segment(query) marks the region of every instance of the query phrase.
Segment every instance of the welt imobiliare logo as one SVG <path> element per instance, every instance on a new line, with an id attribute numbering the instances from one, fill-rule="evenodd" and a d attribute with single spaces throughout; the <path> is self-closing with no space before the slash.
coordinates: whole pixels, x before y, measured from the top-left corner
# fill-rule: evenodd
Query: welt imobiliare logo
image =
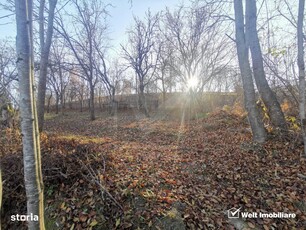
<path id="1" fill-rule="evenodd" d="M 228 210 L 227 209 L 228 218 L 268 218 L 295 218 L 297 214 L 293 213 L 277 212 L 247 212 L 241 211 L 241 207 L 239 208 L 232 208 Z"/>

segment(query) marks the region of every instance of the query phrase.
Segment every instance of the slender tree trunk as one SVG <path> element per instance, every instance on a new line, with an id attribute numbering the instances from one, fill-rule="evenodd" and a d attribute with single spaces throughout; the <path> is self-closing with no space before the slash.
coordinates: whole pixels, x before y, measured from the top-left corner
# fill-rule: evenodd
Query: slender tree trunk
<path id="1" fill-rule="evenodd" d="M 111 87 L 111 116 L 114 116 L 116 114 L 118 105 L 117 101 L 115 99 L 115 87 Z"/>
<path id="2" fill-rule="evenodd" d="M 60 113 L 59 112 L 59 96 L 57 92 L 56 97 L 56 114 Z"/>
<path id="3" fill-rule="evenodd" d="M 24 170 L 26 194 L 27 198 L 27 214 L 38 218 L 37 222 L 29 219 L 28 228 L 32 230 L 41 229 L 45 229 L 44 222 L 43 193 L 43 185 L 41 172 L 40 151 L 39 136 L 38 132 L 37 118 L 33 88 L 34 78 L 33 43 L 32 42 L 32 0 L 27 0 L 23 1 L 15 0 L 17 32 L 16 46 L 17 54 L 17 64 L 19 79 L 20 105 L 21 125 L 23 148 Z"/>
<path id="4" fill-rule="evenodd" d="M 61 105 L 60 110 L 61 108 L 61 114 L 64 114 L 65 104 L 64 100 L 64 96 L 63 91 L 61 91 L 60 98 Z"/>
<path id="5" fill-rule="evenodd" d="M 1 217 L 2 203 L 2 189 L 3 191 L 2 186 L 2 179 L 1 168 L 1 164 L 0 167 L 0 230 L 1 228 Z"/>
<path id="6" fill-rule="evenodd" d="M 47 109 L 47 113 L 50 113 L 50 107 L 52 95 L 52 90 L 51 93 L 49 97 L 48 98 Z"/>
<path id="7" fill-rule="evenodd" d="M 98 96 L 99 100 L 98 99 L 99 102 L 99 108 L 102 112 L 102 96 L 101 87 L 99 87 L 99 98 Z"/>
<path id="8" fill-rule="evenodd" d="M 90 87 L 90 97 L 89 101 L 90 111 L 90 118 L 92 121 L 95 120 L 95 107 L 94 103 L 95 99 L 94 89 L 94 85 L 91 84 Z"/>
<path id="9" fill-rule="evenodd" d="M 40 10 L 40 29 L 39 34 L 40 32 L 41 53 L 40 68 L 38 88 L 38 99 L 37 103 L 38 111 L 38 119 L 39 131 L 43 130 L 44 121 L 45 99 L 46 90 L 47 72 L 48 62 L 51 43 L 52 41 L 53 29 L 54 13 L 57 0 L 49 0 L 49 6 L 48 25 L 47 32 L 46 41 L 44 41 L 44 19 L 43 15 L 44 9 L 44 1 L 45 0 L 41 1 Z"/>
<path id="10" fill-rule="evenodd" d="M 248 50 L 245 39 L 244 26 L 243 13 L 242 0 L 234 0 L 235 18 L 236 38 L 236 42 L 238 58 L 240 70 L 241 73 L 244 92 L 244 101 L 246 109 L 248 113 L 248 117 L 251 127 L 253 135 L 253 140 L 256 142 L 263 143 L 266 139 L 266 131 L 263 124 L 256 106 L 256 102 L 255 91 L 252 76 L 251 70 L 248 57 Z"/>
<path id="11" fill-rule="evenodd" d="M 269 116 L 273 125 L 283 131 L 287 131 L 287 126 L 285 118 L 275 94 L 271 89 L 266 78 L 265 72 L 264 70 L 262 54 L 261 50 L 258 36 L 256 22 L 257 24 L 256 7 L 256 0 L 246 0 L 246 39 L 251 51 L 252 59 L 253 72 L 256 84 L 259 92 L 264 103 L 267 108 Z"/>
<path id="12" fill-rule="evenodd" d="M 298 19 L 297 31 L 298 57 L 299 78 L 299 91 L 300 97 L 299 108 L 300 112 L 301 128 L 303 138 L 304 146 L 304 153 L 300 155 L 306 158 L 306 128 L 305 107 L 305 70 L 304 55 L 303 34 L 303 24 L 304 16 L 305 0 L 299 0 Z"/>
<path id="13" fill-rule="evenodd" d="M 164 77 L 162 77 L 162 91 L 163 105 L 164 109 L 165 108 L 166 98 L 166 91 L 165 86 Z"/>
<path id="14" fill-rule="evenodd" d="M 139 110 L 144 113 L 148 118 L 149 116 L 148 110 L 147 108 L 145 96 L 144 91 L 144 86 L 142 81 L 140 81 L 139 84 Z"/>
<path id="15" fill-rule="evenodd" d="M 80 99 L 80 112 L 83 112 L 83 99 Z"/>

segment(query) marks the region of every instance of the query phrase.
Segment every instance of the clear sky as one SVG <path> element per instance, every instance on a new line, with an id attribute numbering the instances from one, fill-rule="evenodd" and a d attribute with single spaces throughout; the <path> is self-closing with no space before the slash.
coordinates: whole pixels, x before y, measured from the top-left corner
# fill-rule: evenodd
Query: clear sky
<path id="1" fill-rule="evenodd" d="M 110 13 L 109 22 L 109 28 L 110 36 L 113 40 L 112 44 L 116 47 L 119 47 L 120 43 L 124 43 L 127 37 L 125 33 L 133 23 L 133 15 L 137 16 L 137 17 L 141 18 L 145 16 L 145 12 L 150 8 L 151 12 L 154 13 L 159 11 L 165 9 L 165 7 L 173 8 L 179 5 L 184 1 L 180 0 L 132 0 L 132 3 L 127 0 L 108 0 L 107 2 L 111 3 L 114 7 L 109 8 Z"/>
<path id="2" fill-rule="evenodd" d="M 154 13 L 165 8 L 167 6 L 170 8 L 174 8 L 184 1 L 182 0 L 132 0 L 132 4 L 129 0 L 105 0 L 104 3 L 111 3 L 113 7 L 108 7 L 110 16 L 108 20 L 109 22 L 109 27 L 110 37 L 113 41 L 111 43 L 114 47 L 118 47 L 120 43 L 124 43 L 126 36 L 125 32 L 130 26 L 133 22 L 133 15 L 142 18 L 145 14 L 145 13 L 149 7 L 152 13 Z M 15 15 L 8 18 L 2 18 L 2 17 L 12 13 L 7 11 L 0 9 L 0 40 L 8 36 L 14 38 L 16 35 L 15 22 L 14 24 Z"/>

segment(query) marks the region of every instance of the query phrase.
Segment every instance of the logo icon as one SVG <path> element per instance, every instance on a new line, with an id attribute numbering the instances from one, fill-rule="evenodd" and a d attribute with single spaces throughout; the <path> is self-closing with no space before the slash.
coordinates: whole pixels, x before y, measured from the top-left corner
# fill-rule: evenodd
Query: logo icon
<path id="1" fill-rule="evenodd" d="M 228 210 L 228 218 L 239 218 L 240 211 L 241 207 L 237 209 L 236 208 L 232 208 Z"/>

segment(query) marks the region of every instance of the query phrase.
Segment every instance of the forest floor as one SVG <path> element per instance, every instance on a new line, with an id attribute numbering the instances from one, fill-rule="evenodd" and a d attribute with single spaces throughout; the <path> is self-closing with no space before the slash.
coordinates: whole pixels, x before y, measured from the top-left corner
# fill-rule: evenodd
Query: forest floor
<path id="1" fill-rule="evenodd" d="M 245 118 L 220 110 L 202 118 L 189 120 L 179 119 L 171 119 L 157 114 L 149 118 L 133 112 L 120 113 L 114 118 L 100 113 L 95 121 L 89 121 L 87 113 L 68 112 L 64 115 L 46 115 L 45 131 L 41 137 L 43 170 L 45 190 L 46 224 L 48 229 L 266 229 L 304 229 L 306 225 L 306 179 L 302 176 L 306 174 L 306 161 L 299 157 L 303 147 L 294 133 L 282 140 L 271 134 L 268 142 L 263 145 L 256 145 L 251 142 L 251 134 Z M 20 134 L 12 130 L 5 130 L 5 140 L 1 145 L 4 194 L 2 217 L 3 229 L 21 229 L 24 225 L 9 220 L 11 214 L 26 213 Z M 260 212 L 264 213 L 281 212 L 297 214 L 295 218 L 250 218 L 228 219 L 228 209 L 239 208 L 244 212 Z"/>

